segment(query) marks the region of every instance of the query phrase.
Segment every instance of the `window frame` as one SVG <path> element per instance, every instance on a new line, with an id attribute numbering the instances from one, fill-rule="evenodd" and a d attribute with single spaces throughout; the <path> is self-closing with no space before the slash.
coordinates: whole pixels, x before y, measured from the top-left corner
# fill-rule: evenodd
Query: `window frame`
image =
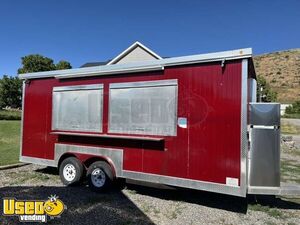
<path id="1" fill-rule="evenodd" d="M 67 86 L 63 86 L 53 87 L 52 94 L 52 109 L 51 126 L 51 130 L 54 131 L 59 131 L 76 132 L 97 133 L 102 133 L 103 131 L 103 121 L 104 91 L 104 85 L 102 84 L 91 84 L 89 85 L 81 85 Z M 99 126 L 97 129 L 83 128 L 69 129 L 71 128 L 63 128 L 56 124 L 58 124 L 59 123 L 55 123 L 55 117 L 57 114 L 57 112 L 55 112 L 55 108 L 57 110 L 59 107 L 60 102 L 56 102 L 54 95 L 57 92 L 79 91 L 88 91 L 91 90 L 96 90 L 100 91 L 100 100 L 99 104 L 100 108 L 98 112 L 96 113 L 100 113 L 100 117 Z M 56 104 L 59 104 L 55 107 L 55 106 Z"/>
<path id="2" fill-rule="evenodd" d="M 178 80 L 176 79 L 167 79 L 169 80 L 165 80 L 143 81 L 133 82 L 117 83 L 113 83 L 109 84 L 109 98 L 108 103 L 109 101 L 108 116 L 108 133 L 113 134 L 139 135 L 160 136 L 177 136 L 177 131 L 178 97 Z M 115 89 L 146 88 L 150 88 L 153 87 L 173 87 L 175 88 L 174 99 L 174 117 L 172 123 L 173 128 L 173 132 L 171 133 L 166 132 L 162 133 L 153 133 L 153 129 L 151 132 L 144 131 L 146 132 L 135 130 L 137 131 L 128 130 L 124 131 L 120 131 L 112 130 L 111 127 L 111 110 L 112 94 L 111 90 Z M 151 107 L 150 110 L 151 112 Z"/>

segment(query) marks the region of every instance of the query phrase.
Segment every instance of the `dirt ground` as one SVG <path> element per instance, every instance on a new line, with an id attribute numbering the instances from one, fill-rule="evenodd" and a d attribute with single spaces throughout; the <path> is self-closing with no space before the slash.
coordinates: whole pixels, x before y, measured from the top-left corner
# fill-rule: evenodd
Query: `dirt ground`
<path id="1" fill-rule="evenodd" d="M 163 187 L 149 187 L 133 184 L 127 184 L 126 188 L 122 190 L 116 188 L 105 194 L 97 194 L 90 191 L 86 185 L 75 187 L 64 187 L 61 183 L 56 169 L 32 165 L 28 165 L 22 167 L 0 171 L 0 197 L 14 197 L 18 199 L 47 199 L 49 195 L 57 194 L 67 207 L 67 210 L 58 218 L 48 220 L 48 224 L 286 224 L 290 225 L 295 224 L 300 224 L 300 199 L 293 197 L 288 198 L 280 197 L 264 197 L 256 198 L 250 195 L 247 199 L 206 192 L 196 191 L 185 189 L 167 189 Z M 1 216 L 1 224 L 14 224 L 18 223 L 18 217 L 7 217 Z M 292 165 L 289 158 L 284 177 L 289 175 L 294 179 L 299 179 L 299 175 L 295 177 L 288 168 Z"/>
<path id="2" fill-rule="evenodd" d="M 21 167 L 12 169 L 0 170 L 0 198 L 7 197 L 13 197 L 19 199 L 30 199 L 47 200 L 48 196 L 56 194 L 64 202 L 67 208 L 60 218 L 49 219 L 48 224 L 185 224 L 280 224 L 293 225 L 300 224 L 300 196 L 297 197 L 293 196 L 288 197 L 278 196 L 249 196 L 246 198 L 240 198 L 225 195 L 186 189 L 177 189 L 163 186 L 145 185 L 137 184 L 129 181 L 125 189 L 119 189 L 115 188 L 107 193 L 99 194 L 91 192 L 85 184 L 75 187 L 64 187 L 60 181 L 57 169 L 34 165 L 28 165 Z M 281 158 L 281 182 L 296 183 L 300 184 L 300 148 L 296 148 L 290 149 L 286 146 L 282 146 Z M 0 224 L 18 224 L 18 217 L 5 217 L 0 215 Z M 0 208 L 2 213 L 2 202 Z"/>

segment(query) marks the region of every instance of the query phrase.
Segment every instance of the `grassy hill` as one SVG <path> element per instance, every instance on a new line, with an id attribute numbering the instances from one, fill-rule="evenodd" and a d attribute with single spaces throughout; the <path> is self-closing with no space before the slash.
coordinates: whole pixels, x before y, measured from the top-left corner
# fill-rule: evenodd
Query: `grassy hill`
<path id="1" fill-rule="evenodd" d="M 297 100 L 300 100 L 300 49 L 293 49 L 289 50 L 260 55 L 254 57 L 254 63 L 257 76 L 258 75 L 265 77 L 265 78 L 272 88 L 272 89 L 278 93 L 278 102 L 283 103 L 291 103 Z"/>

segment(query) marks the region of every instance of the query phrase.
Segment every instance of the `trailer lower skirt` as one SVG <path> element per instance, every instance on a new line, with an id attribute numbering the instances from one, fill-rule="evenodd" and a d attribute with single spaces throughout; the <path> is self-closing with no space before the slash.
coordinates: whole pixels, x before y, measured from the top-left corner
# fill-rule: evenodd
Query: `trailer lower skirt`
<path id="1" fill-rule="evenodd" d="M 248 189 L 247 193 L 249 194 L 268 195 L 300 195 L 300 185 L 294 184 L 284 184 L 282 183 L 280 187 L 261 187 L 249 186 Z"/>

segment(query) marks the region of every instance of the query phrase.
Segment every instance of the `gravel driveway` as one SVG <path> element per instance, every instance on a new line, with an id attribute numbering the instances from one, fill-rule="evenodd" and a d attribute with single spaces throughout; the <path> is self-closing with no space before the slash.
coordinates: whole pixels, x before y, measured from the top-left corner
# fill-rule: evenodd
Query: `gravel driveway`
<path id="1" fill-rule="evenodd" d="M 292 135 L 293 141 L 295 142 L 295 146 L 298 148 L 300 148 L 300 135 Z"/>
<path id="2" fill-rule="evenodd" d="M 48 224 L 286 224 L 290 225 L 295 224 L 300 224 L 300 199 L 274 198 L 269 197 L 255 200 L 253 196 L 246 199 L 211 193 L 184 189 L 172 189 L 164 187 L 149 187 L 133 184 L 128 184 L 126 188 L 122 190 L 115 189 L 105 194 L 97 194 L 92 192 L 84 185 L 77 187 L 63 187 L 59 179 L 56 169 L 49 168 L 33 165 L 28 165 L 22 167 L 0 171 L 0 197 L 14 197 L 18 199 L 47 199 L 48 196 L 55 194 L 59 196 L 67 206 L 67 210 L 60 217 L 52 220 L 48 220 Z M 18 221 L 17 217 L 5 217 L 1 216 L 1 224 L 16 224 Z"/>
<path id="3" fill-rule="evenodd" d="M 300 119 L 295 119 L 285 118 L 281 118 L 282 123 L 283 122 L 290 123 L 296 126 L 300 126 Z"/>

